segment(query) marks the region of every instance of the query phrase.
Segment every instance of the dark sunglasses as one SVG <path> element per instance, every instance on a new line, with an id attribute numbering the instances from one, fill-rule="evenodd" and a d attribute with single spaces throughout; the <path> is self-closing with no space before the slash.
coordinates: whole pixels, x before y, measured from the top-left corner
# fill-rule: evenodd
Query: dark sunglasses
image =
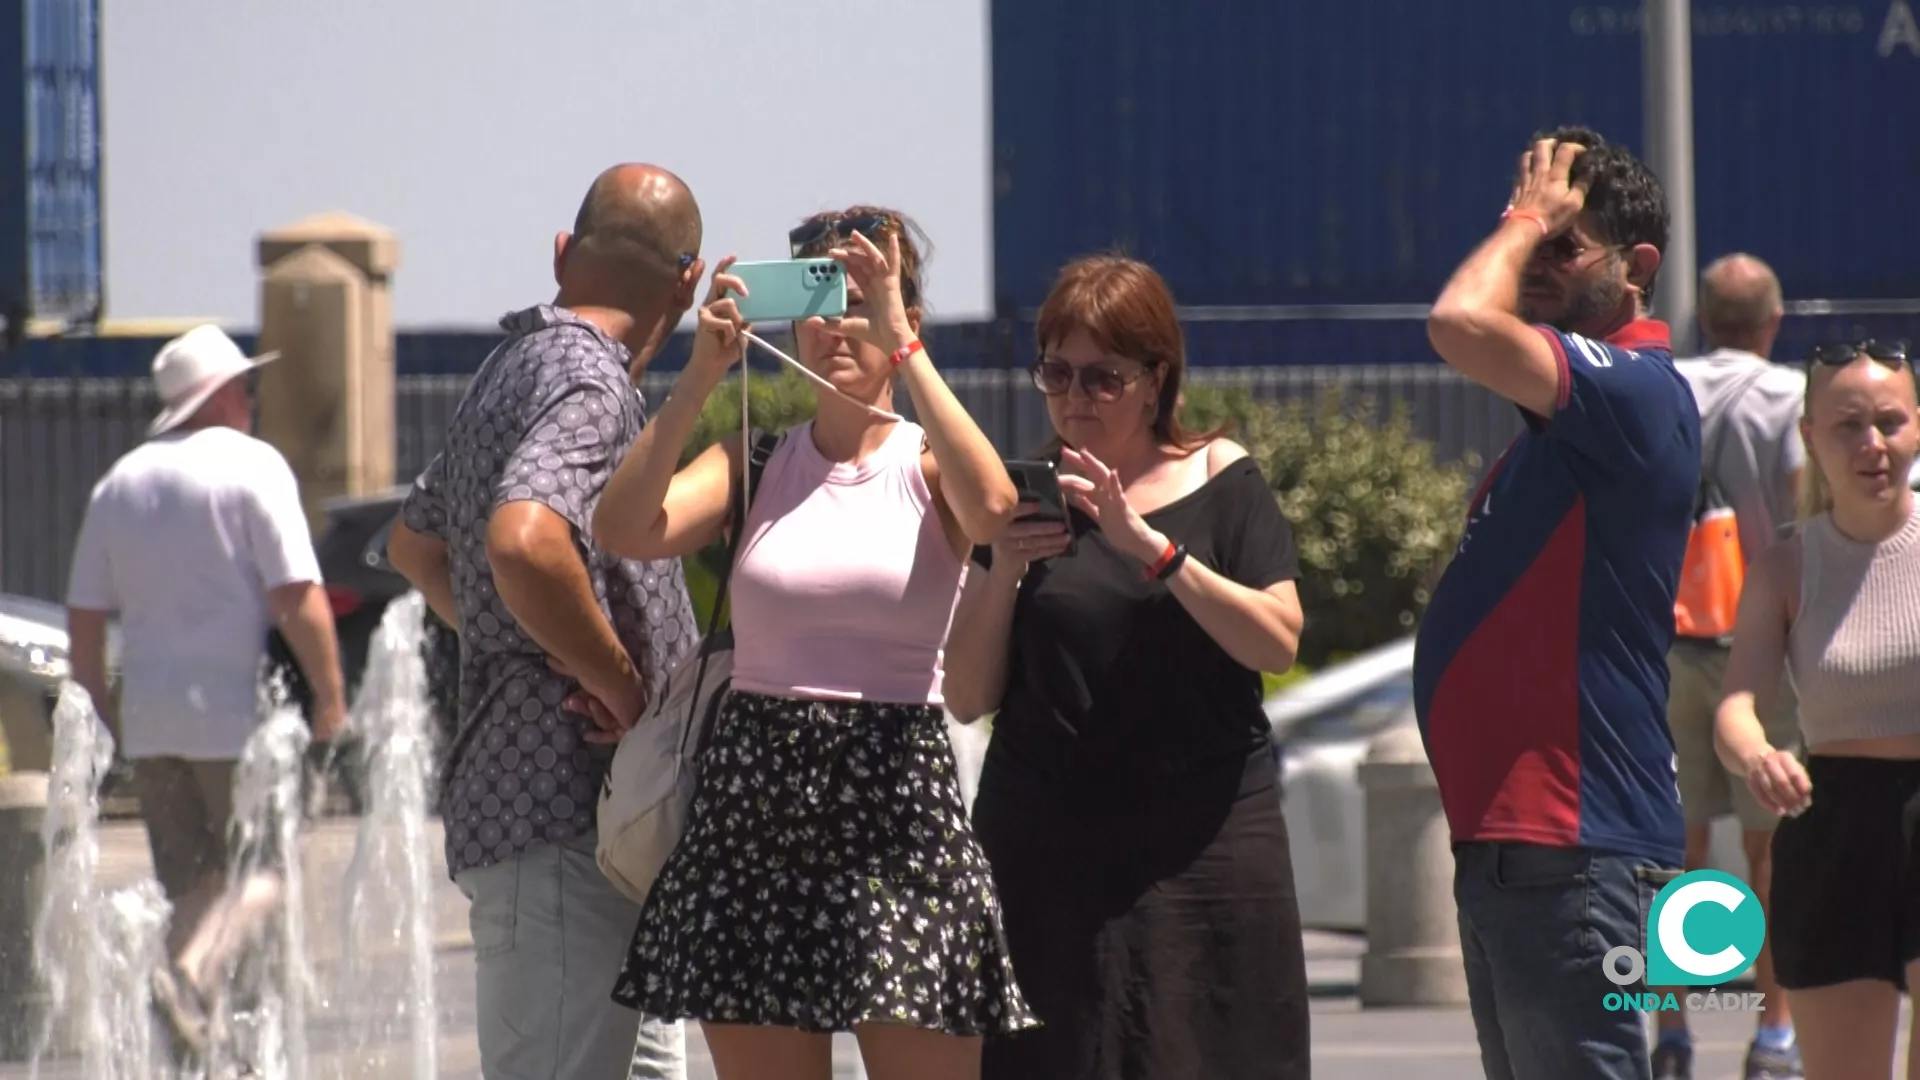
<path id="1" fill-rule="evenodd" d="M 683 253 L 678 256 L 678 265 L 680 269 L 684 270 L 692 266 L 698 257 L 692 253 Z"/>
<path id="2" fill-rule="evenodd" d="M 1077 368 L 1073 365 L 1055 358 L 1043 358 L 1031 366 L 1030 374 L 1035 387 L 1047 396 L 1060 396 L 1068 393 L 1076 380 L 1090 399 L 1105 403 L 1118 400 L 1128 387 L 1148 374 L 1147 368 L 1131 376 L 1125 375 L 1115 367 L 1103 364 L 1092 364 Z"/>
<path id="3" fill-rule="evenodd" d="M 820 251 L 848 238 L 856 231 L 873 241 L 886 230 L 896 228 L 897 224 L 890 215 L 861 214 L 845 217 L 829 216 L 804 223 L 789 231 L 790 254 L 794 258 L 800 258 L 810 251 Z"/>
<path id="4" fill-rule="evenodd" d="M 1809 353 L 1809 362 L 1832 366 L 1845 366 L 1851 364 L 1862 353 L 1887 367 L 1897 367 L 1909 361 L 1908 343 L 1904 340 L 1880 341 L 1872 338 L 1855 342 L 1837 341 L 1816 345 Z"/>

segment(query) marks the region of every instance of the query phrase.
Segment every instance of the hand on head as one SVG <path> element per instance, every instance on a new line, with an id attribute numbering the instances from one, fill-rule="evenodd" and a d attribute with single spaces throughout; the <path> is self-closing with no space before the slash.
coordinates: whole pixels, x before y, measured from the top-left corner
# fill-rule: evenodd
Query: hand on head
<path id="1" fill-rule="evenodd" d="M 1510 215 L 1533 218 L 1540 224 L 1543 238 L 1559 235 L 1572 227 L 1584 207 L 1589 182 L 1570 179 L 1574 162 L 1587 148 L 1575 143 L 1542 139 L 1520 157 L 1519 168 L 1509 205 Z"/>

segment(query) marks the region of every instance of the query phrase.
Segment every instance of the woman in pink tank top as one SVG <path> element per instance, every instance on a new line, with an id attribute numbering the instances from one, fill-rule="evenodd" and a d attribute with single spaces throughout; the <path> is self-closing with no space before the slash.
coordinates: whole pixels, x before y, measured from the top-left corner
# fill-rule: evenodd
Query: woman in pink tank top
<path id="1" fill-rule="evenodd" d="M 705 400 L 743 353 L 742 323 L 725 290 L 747 291 L 719 262 L 688 366 L 606 487 L 592 524 L 597 545 L 628 558 L 690 556 L 730 530 L 742 531 L 730 587 L 736 673 L 704 752 L 688 828 L 648 895 L 614 998 L 650 1016 L 700 1020 L 720 1077 L 829 1077 L 831 1032 L 854 1031 L 875 1080 L 977 1078 L 982 1036 L 1021 1030 L 1034 1022 L 1013 978 L 988 865 L 971 831 L 941 710 L 941 654 L 971 546 L 997 537 L 1012 517 L 1017 493 L 997 453 L 944 383 L 918 339 L 921 259 L 909 225 L 897 212 L 862 207 L 811 217 L 789 235 L 794 257 L 829 255 L 848 266 L 847 318 L 795 325 L 800 362 L 833 388 L 818 395 L 817 418 L 786 433 L 768 460 L 743 522 L 732 520 L 745 463 L 740 438 L 726 438 L 674 472 Z M 890 416 L 896 377 L 904 383 L 924 428 Z"/>

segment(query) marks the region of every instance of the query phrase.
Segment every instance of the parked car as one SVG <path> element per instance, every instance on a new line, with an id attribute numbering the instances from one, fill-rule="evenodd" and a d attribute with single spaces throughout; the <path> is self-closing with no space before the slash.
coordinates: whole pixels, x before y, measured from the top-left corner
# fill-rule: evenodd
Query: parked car
<path id="1" fill-rule="evenodd" d="M 1365 808 L 1356 770 L 1374 738 L 1397 726 L 1411 724 L 1413 639 L 1408 637 L 1329 667 L 1269 697 L 1265 706 L 1281 768 L 1281 797 L 1292 849 L 1296 891 L 1303 925 L 1321 930 L 1360 930 L 1365 925 Z"/>
<path id="2" fill-rule="evenodd" d="M 1365 801 L 1357 771 L 1373 740 L 1394 727 L 1415 723 L 1412 707 L 1413 637 L 1407 637 L 1327 668 L 1269 697 L 1266 706 L 1282 768 L 1282 803 L 1289 830 L 1302 923 L 1309 928 L 1342 931 L 1363 931 L 1366 923 L 1366 854 Z M 1726 816 L 1713 825 L 1708 866 L 1737 875 L 1745 873 L 1738 821 Z"/>
<path id="3" fill-rule="evenodd" d="M 61 686 L 69 671 L 65 611 L 61 606 L 13 594 L 0 594 L 0 730 L 4 730 L 9 768 L 18 771 L 47 771 L 51 758 L 51 718 Z"/>
<path id="4" fill-rule="evenodd" d="M 50 771 L 53 751 L 53 718 L 62 684 L 70 675 L 70 658 L 65 607 L 54 603 L 12 593 L 0 593 L 0 733 L 4 733 L 5 771 Z M 131 794 L 131 768 L 116 750 L 115 763 L 101 786 L 103 812 L 113 814 L 127 811 Z M 108 663 L 112 670 L 119 652 L 118 628 L 109 626 Z"/>
<path id="5" fill-rule="evenodd" d="M 314 542 L 335 622 L 348 700 L 356 698 L 369 658 L 372 642 L 390 603 L 411 591 L 411 585 L 387 559 L 387 541 L 408 488 L 398 487 L 374 495 L 337 498 L 322 505 L 326 521 Z M 458 636 L 428 609 L 422 647 L 430 696 L 443 750 L 457 727 Z M 355 734 L 341 741 L 331 778 L 353 813 L 365 810 L 365 743 Z M 269 656 L 275 670 L 285 679 L 289 695 L 304 711 L 311 706 L 311 689 L 283 637 L 276 631 L 270 635 Z"/>

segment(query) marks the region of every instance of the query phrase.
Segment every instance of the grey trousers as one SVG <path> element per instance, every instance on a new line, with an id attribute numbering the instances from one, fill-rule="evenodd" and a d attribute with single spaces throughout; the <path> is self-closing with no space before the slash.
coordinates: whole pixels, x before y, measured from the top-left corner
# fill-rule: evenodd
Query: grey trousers
<path id="1" fill-rule="evenodd" d="M 493 1080 L 685 1080 L 684 1026 L 641 1016 L 611 999 L 611 992 L 629 947 L 640 909 L 609 884 L 595 862 L 592 835 L 570 841 L 531 847 L 518 857 L 457 875 L 456 883 L 471 901 L 469 916 L 477 969 L 477 1027 L 483 1077 Z"/>

